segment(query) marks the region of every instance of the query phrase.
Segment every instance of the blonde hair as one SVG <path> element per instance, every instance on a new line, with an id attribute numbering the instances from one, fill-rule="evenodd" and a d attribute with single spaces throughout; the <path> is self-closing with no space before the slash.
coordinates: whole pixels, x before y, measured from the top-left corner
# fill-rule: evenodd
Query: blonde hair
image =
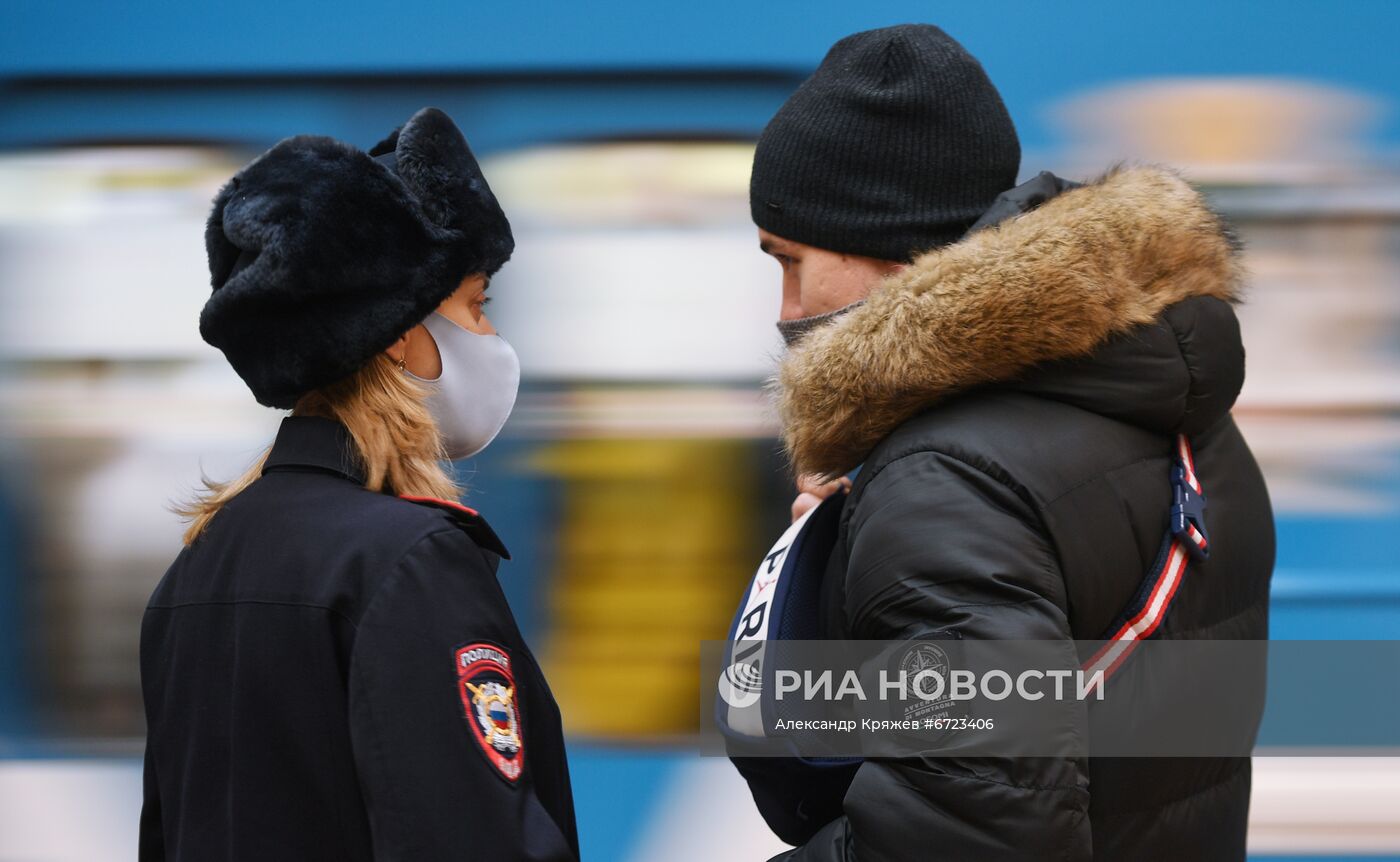
<path id="1" fill-rule="evenodd" d="M 425 403 L 426 388 L 400 371 L 394 362 L 380 352 L 355 373 L 339 381 L 300 396 L 293 409 L 293 415 L 313 415 L 339 420 L 348 430 L 366 473 L 365 488 L 377 492 L 457 499 L 463 491 L 442 464 L 445 457 L 437 427 Z M 182 540 L 189 546 L 228 501 L 258 479 L 271 449 L 269 445 L 243 475 L 223 483 L 202 475 L 203 489 L 190 501 L 173 507 L 175 512 L 190 521 Z"/>

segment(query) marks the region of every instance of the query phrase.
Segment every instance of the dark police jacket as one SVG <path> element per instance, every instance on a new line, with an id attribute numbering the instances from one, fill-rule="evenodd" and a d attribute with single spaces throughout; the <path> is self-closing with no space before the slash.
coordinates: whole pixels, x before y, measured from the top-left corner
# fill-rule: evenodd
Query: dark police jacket
<path id="1" fill-rule="evenodd" d="M 284 418 L 262 475 L 212 518 L 204 534 L 179 554 L 150 599 L 141 630 L 141 669 L 148 728 L 140 851 L 141 860 L 558 860 L 578 858 L 578 845 L 559 711 L 498 587 L 494 570 L 506 550 L 478 514 L 452 502 L 404 499 L 366 490 L 344 425 L 322 417 Z"/>
<path id="2" fill-rule="evenodd" d="M 1210 559 L 1191 563 L 1156 636 L 1171 639 L 1265 639 L 1274 553 L 1273 519 L 1262 475 L 1229 411 L 1244 380 L 1244 352 L 1232 303 L 1238 289 L 1237 244 L 1195 191 L 1166 169 L 1120 170 L 919 260 L 839 321 L 808 336 L 789 352 L 780 375 L 785 434 L 798 465 L 839 472 L 861 462 L 823 582 L 821 629 L 828 639 L 905 640 L 947 631 L 967 640 L 1094 640 L 1132 600 L 1162 541 L 1172 500 L 1169 473 L 1176 433 L 1188 435 L 1208 502 Z M 1250 788 L 1249 758 L 912 758 L 867 760 L 855 769 L 784 783 L 770 775 L 798 762 L 771 758 L 741 766 L 770 825 L 797 848 L 787 860 L 1116 860 L 1244 860 Z M 1242 718 L 1258 727 L 1259 712 Z"/>

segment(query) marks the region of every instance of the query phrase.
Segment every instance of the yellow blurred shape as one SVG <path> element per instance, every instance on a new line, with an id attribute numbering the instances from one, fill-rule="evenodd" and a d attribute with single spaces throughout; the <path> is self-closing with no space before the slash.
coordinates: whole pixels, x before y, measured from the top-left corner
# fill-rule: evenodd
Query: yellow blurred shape
<path id="1" fill-rule="evenodd" d="M 743 506 L 754 473 L 745 442 L 693 439 L 583 439 L 554 444 L 529 460 L 531 467 L 565 480 L 558 569 L 551 583 L 551 632 L 541 656 L 569 732 L 600 737 L 662 736 L 688 732 L 695 728 L 700 706 L 696 678 L 701 640 L 723 639 L 751 560 L 753 519 Z"/>

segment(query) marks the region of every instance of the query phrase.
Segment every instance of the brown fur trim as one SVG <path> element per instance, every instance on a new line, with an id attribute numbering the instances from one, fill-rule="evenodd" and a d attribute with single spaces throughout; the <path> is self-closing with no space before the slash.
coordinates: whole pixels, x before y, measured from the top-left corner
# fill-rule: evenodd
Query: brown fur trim
<path id="1" fill-rule="evenodd" d="M 865 304 L 807 336 L 785 355 L 774 382 L 785 445 L 796 471 L 835 477 L 857 466 L 883 437 L 920 410 L 953 393 L 978 384 L 1009 379 L 1037 363 L 1087 354 L 1111 335 L 1153 320 L 1167 306 L 1189 297 L 1206 295 L 1236 301 L 1243 279 L 1237 241 L 1228 226 L 1178 173 L 1164 166 L 1117 166 L 1084 186 L 1066 191 L 1031 211 L 926 254 L 875 287 Z"/>

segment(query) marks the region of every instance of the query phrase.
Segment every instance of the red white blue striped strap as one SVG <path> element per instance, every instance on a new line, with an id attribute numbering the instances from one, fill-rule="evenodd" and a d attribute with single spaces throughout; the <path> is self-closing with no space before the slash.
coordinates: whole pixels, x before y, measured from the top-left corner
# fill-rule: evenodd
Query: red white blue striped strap
<path id="1" fill-rule="evenodd" d="M 1194 547 L 1193 555 L 1204 558 L 1209 554 L 1209 546 L 1204 524 L 1205 496 L 1195 471 L 1194 456 L 1188 439 L 1183 433 L 1177 436 L 1177 451 L 1173 474 L 1174 499 L 1170 532 Z"/>
<path id="2" fill-rule="evenodd" d="M 1107 630 L 1103 644 L 1082 667 L 1089 681 L 1085 691 L 1093 692 L 1101 680 L 1105 684 L 1134 651 L 1138 643 L 1151 636 L 1159 629 L 1182 582 L 1191 558 L 1205 559 L 1209 553 L 1209 543 L 1204 520 L 1205 498 L 1195 467 L 1192 449 L 1186 435 L 1177 435 L 1172 473 L 1173 501 L 1170 524 L 1156 559 L 1132 601 Z"/>

